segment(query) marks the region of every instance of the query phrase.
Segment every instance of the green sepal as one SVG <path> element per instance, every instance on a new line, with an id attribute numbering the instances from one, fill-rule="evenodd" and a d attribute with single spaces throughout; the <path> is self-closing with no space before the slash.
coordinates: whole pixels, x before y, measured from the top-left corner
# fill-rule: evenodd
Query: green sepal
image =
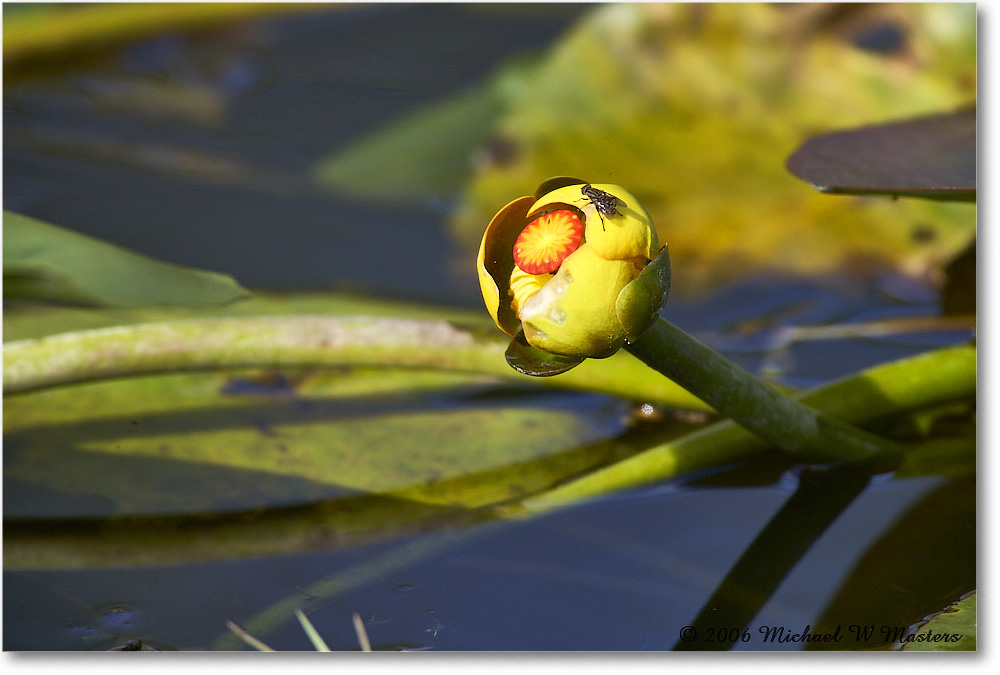
<path id="1" fill-rule="evenodd" d="M 558 355 L 543 351 L 529 345 L 525 338 L 523 330 L 519 330 L 516 335 L 511 341 L 505 353 L 506 360 L 510 366 L 522 374 L 539 377 L 545 377 L 557 375 L 570 370 L 584 361 L 585 357 L 575 357 Z"/>
<path id="2" fill-rule="evenodd" d="M 659 315 L 668 298 L 671 282 L 671 270 L 668 247 L 665 243 L 655 258 L 647 264 L 636 279 L 625 286 L 618 295 L 616 302 L 616 311 L 628 342 L 634 342 L 652 325 Z"/>

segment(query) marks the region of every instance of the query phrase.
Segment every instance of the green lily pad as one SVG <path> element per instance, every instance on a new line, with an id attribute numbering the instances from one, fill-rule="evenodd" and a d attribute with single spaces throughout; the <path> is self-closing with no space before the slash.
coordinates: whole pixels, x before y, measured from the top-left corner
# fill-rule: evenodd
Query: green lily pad
<path id="1" fill-rule="evenodd" d="M 51 301 L 100 306 L 174 305 L 225 304 L 249 296 L 248 292 L 229 276 L 165 263 L 105 242 L 22 215 L 3 211 L 3 260 L 4 298 Z"/>
<path id="2" fill-rule="evenodd" d="M 575 412 L 515 403 L 465 403 L 464 397 L 475 394 L 458 375 L 347 370 L 340 372 L 230 376 L 215 374 L 172 375 L 105 382 L 4 399 L 5 430 L 4 480 L 16 488 L 6 489 L 5 518 L 63 518 L 220 513 L 294 505 L 365 494 L 386 494 L 421 488 L 424 501 L 470 507 L 461 494 L 442 487 L 437 495 L 426 487 L 534 461 L 601 439 L 602 433 Z M 518 490 L 496 483 L 487 501 L 515 497 Z M 49 498 L 31 499 L 33 489 L 42 490 Z M 520 482 L 522 491 L 533 481 Z"/>
<path id="3" fill-rule="evenodd" d="M 976 201 L 976 109 L 831 133 L 810 139 L 789 158 L 787 165 L 793 174 L 811 183 L 822 192 L 852 194 L 880 194 L 960 201 Z"/>
<path id="4" fill-rule="evenodd" d="M 8 569 L 84 567 L 113 564 L 156 564 L 316 550 L 471 521 L 479 509 L 533 493 L 612 461 L 622 454 L 614 426 L 594 419 L 602 398 L 571 407 L 517 389 L 509 396 L 457 374 L 357 369 L 314 371 L 173 374 L 96 383 L 7 397 L 4 401 L 4 564 Z"/>
<path id="5" fill-rule="evenodd" d="M 975 651 L 977 647 L 977 594 L 973 592 L 929 618 L 911 635 L 902 639 L 902 651 Z"/>

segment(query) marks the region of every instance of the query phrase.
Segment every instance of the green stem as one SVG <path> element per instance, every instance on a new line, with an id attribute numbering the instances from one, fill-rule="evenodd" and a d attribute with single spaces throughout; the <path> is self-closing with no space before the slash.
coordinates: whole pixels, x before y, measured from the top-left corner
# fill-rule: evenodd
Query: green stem
<path id="1" fill-rule="evenodd" d="M 658 402 L 682 408 L 705 409 L 705 404 L 676 384 L 649 371 L 642 363 L 624 353 L 603 361 L 589 360 L 557 381 L 544 381 L 516 373 L 504 361 L 505 340 L 486 338 L 446 321 L 354 316 L 295 316 L 204 318 L 129 325 L 79 331 L 5 343 L 3 347 L 3 394 L 7 395 L 84 382 L 165 372 L 252 367 L 337 366 L 350 365 L 437 369 L 490 375 L 555 387 L 593 391 Z"/>
<path id="2" fill-rule="evenodd" d="M 713 350 L 667 321 L 659 319 L 627 349 L 635 356 L 689 391 L 724 415 L 802 461 L 818 463 L 883 458 L 888 460 L 901 455 L 901 448 L 896 444 L 821 413 L 783 394 L 737 366 Z"/>
<path id="3" fill-rule="evenodd" d="M 270 317 L 193 319 L 121 326 L 60 334 L 4 344 L 4 394 L 24 392 L 75 383 L 164 372 L 251 367 L 380 363 L 384 365 L 437 365 L 444 355 L 428 348 L 428 344 L 439 344 L 452 354 L 450 366 L 460 368 L 464 359 L 474 358 L 468 347 L 474 341 L 468 332 L 455 329 L 449 323 L 360 317 L 284 316 Z"/>

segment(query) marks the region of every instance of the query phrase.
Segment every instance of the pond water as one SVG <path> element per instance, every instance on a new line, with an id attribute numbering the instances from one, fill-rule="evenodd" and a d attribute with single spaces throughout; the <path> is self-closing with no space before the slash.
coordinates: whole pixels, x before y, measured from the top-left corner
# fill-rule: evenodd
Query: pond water
<path id="1" fill-rule="evenodd" d="M 842 648 L 851 648 L 853 626 L 904 627 L 975 588 L 975 483 L 967 478 L 876 479 L 855 489 L 810 473 L 799 493 L 801 472 L 772 456 L 746 464 L 610 497 L 526 521 L 483 524 L 316 551 L 186 564 L 56 571 L 4 569 L 4 647 L 8 650 L 100 650 L 138 639 L 162 649 L 245 649 L 226 628 L 227 619 L 245 626 L 277 650 L 308 650 L 311 646 L 288 607 L 301 606 L 332 649 L 358 649 L 351 614 L 360 614 L 375 649 L 492 650 L 665 650 L 698 633 L 688 645 L 707 648 L 799 650 L 802 642 L 765 639 L 767 629 L 843 631 Z M 252 20 L 241 27 L 196 36 L 162 35 L 84 62 L 4 83 L 4 207 L 168 260 L 231 274 L 247 287 L 275 290 L 343 290 L 480 311 L 481 302 L 465 251 L 450 237 L 445 223 L 458 195 L 430 194 L 418 204 L 378 204 L 312 188 L 307 177 L 318 160 L 409 111 L 475 85 L 508 57 L 546 46 L 588 8 L 574 5 L 465 6 L 448 4 L 363 7 Z M 704 298 L 670 304 L 671 319 L 753 372 L 780 369 L 789 385 L 811 386 L 865 367 L 965 339 L 960 333 L 921 334 L 917 339 L 807 340 L 782 349 L 736 328 L 752 318 L 784 323 L 820 324 L 856 317 L 935 314 L 938 299 L 917 289 L 905 300 L 872 287 L 833 290 L 817 282 L 753 277 Z M 546 393 L 543 405 L 589 416 L 627 411 L 629 404 L 594 395 Z M 771 595 L 748 601 L 740 578 L 716 592 L 743 556 L 743 573 L 758 580 L 788 562 Z M 46 497 L 5 479 L 5 531 Z M 746 606 L 756 607 L 748 639 L 728 639 Z M 768 547 L 769 537 L 811 541 L 799 554 Z M 518 403 L 525 392 L 497 386 L 490 404 Z M 843 507 L 827 514 L 807 497 L 815 489 Z M 435 399 L 408 403 L 415 408 L 454 405 Z"/>

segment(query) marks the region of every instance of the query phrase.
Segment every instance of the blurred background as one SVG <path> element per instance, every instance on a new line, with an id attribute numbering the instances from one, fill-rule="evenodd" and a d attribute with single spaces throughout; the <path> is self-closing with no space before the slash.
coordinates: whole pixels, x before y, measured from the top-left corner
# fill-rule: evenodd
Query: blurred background
<path id="1" fill-rule="evenodd" d="M 355 290 L 470 306 L 477 304 L 469 260 L 492 213 L 554 174 L 626 185 L 649 209 L 680 270 L 673 295 L 681 299 L 712 292 L 726 282 L 770 274 L 869 281 L 880 275 L 934 283 L 944 261 L 973 237 L 969 206 L 821 196 L 784 170 L 785 159 L 811 134 L 952 110 L 976 102 L 974 5 L 522 5 L 196 6 L 148 7 L 17 5 L 5 6 L 4 207 L 176 262 L 226 272 L 250 288 Z"/>
<path id="2" fill-rule="evenodd" d="M 443 226 L 459 207 L 455 184 L 402 201 L 360 195 L 321 179 L 318 168 L 351 144 L 428 105 L 473 90 L 503 61 L 526 50 L 541 50 L 585 10 L 580 6 L 400 5 L 279 7 L 230 5 L 213 13 L 165 4 L 119 18 L 119 7 L 5 6 L 5 44 L 21 28 L 57 32 L 66 24 L 79 26 L 76 14 L 93 12 L 94 35 L 45 49 L 27 38 L 23 57 L 5 55 L 4 207 L 103 238 L 162 259 L 233 274 L 244 286 L 279 290 L 346 289 L 472 305 L 471 271 L 458 270 L 465 252 Z M 449 172 L 469 175 L 472 146 L 465 158 L 440 157 Z M 438 138 L 421 137 L 425 162 L 438 162 Z M 384 158 L 388 167 L 413 160 L 390 154 Z M 420 178 L 431 170 L 418 164 L 412 166 Z"/>

